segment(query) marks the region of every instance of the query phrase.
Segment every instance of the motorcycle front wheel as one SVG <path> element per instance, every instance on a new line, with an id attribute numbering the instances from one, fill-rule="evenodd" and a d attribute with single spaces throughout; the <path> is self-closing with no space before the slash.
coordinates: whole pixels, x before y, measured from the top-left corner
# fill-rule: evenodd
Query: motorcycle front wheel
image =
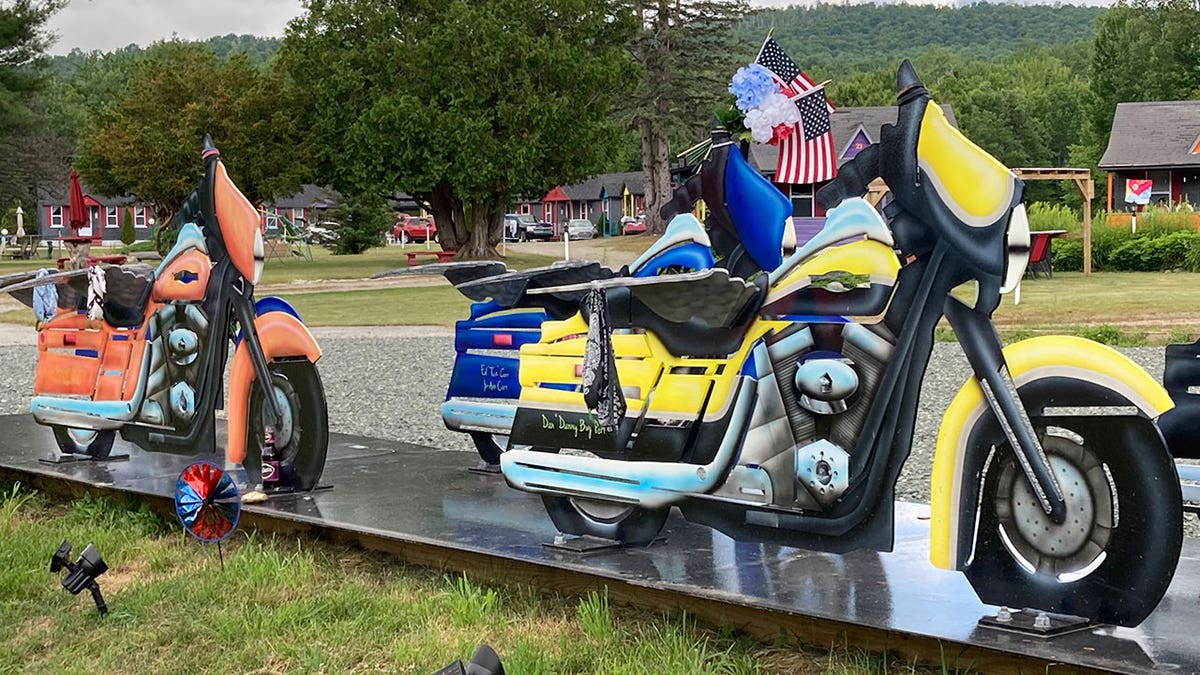
<path id="1" fill-rule="evenodd" d="M 315 365 L 305 360 L 269 363 L 274 393 L 283 419 L 276 434 L 274 453 L 280 467 L 280 483 L 297 490 L 310 490 L 316 487 L 324 467 L 328 446 L 328 423 L 327 408 L 321 380 Z M 252 386 L 249 413 L 246 466 L 250 472 L 261 465 L 267 416 L 261 389 L 256 383 Z"/>
<path id="2" fill-rule="evenodd" d="M 1036 428 L 1053 473 L 1064 495 L 1068 517 L 1060 525 L 1045 514 L 1011 448 L 1006 444 L 996 447 L 983 475 L 975 548 L 964 574 L 984 602 L 1077 615 L 1110 624 L 1137 625 L 1157 606 L 1173 575 L 1181 541 L 1182 517 L 1179 482 L 1169 457 L 1152 447 L 1129 447 L 1106 435 L 1056 426 Z M 1070 424 L 1060 417 L 1055 424 Z"/>

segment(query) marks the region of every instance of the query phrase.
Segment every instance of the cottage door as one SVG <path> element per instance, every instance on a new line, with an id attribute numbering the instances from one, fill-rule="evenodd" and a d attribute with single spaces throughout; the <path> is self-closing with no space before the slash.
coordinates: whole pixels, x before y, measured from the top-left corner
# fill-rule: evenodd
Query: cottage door
<path id="1" fill-rule="evenodd" d="M 87 222 L 79 231 L 79 236 L 84 237 L 92 237 L 94 232 L 99 230 L 100 210 L 98 206 L 87 206 L 88 215 Z"/>

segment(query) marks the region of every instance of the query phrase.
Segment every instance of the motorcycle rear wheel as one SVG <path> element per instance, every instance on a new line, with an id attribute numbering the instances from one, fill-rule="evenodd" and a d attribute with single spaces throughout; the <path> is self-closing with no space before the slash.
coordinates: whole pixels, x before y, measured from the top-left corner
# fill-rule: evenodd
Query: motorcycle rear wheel
<path id="1" fill-rule="evenodd" d="M 273 451 L 280 466 L 280 483 L 297 490 L 311 490 L 316 487 L 324 468 L 328 446 L 328 417 L 322 382 L 314 363 L 303 361 L 271 362 L 268 367 L 272 374 L 274 389 L 284 420 Z M 256 383 L 252 386 L 249 413 L 246 466 L 250 472 L 261 465 L 266 425 L 263 398 L 260 387 Z"/>
<path id="2" fill-rule="evenodd" d="M 1094 436 L 1088 437 L 1063 428 L 1036 429 L 1066 501 L 1068 519 L 1057 526 L 1042 510 L 1009 445 L 997 446 L 984 472 L 974 552 L 964 574 L 984 602 L 1085 616 L 1108 624 L 1135 625 L 1141 622 L 1158 601 L 1149 603 L 1149 609 L 1131 607 L 1111 590 L 1120 588 L 1138 598 L 1161 598 L 1174 572 L 1182 526 L 1179 482 L 1170 458 L 1152 448 L 1129 447 Z M 1174 556 L 1169 550 L 1176 541 Z"/>
<path id="3" fill-rule="evenodd" d="M 63 454 L 84 455 L 101 460 L 109 458 L 115 439 L 115 431 L 111 430 L 96 431 L 70 428 L 54 424 L 52 428 L 57 445 Z"/>
<path id="4" fill-rule="evenodd" d="M 641 508 L 615 502 L 543 494 L 542 498 L 545 509 L 557 529 L 562 533 L 582 536 L 587 535 L 618 541 L 626 545 L 645 546 L 653 542 L 663 527 L 671 508 L 651 509 Z M 558 453 L 558 448 L 534 447 L 534 451 Z"/>
<path id="5" fill-rule="evenodd" d="M 560 532 L 577 535 L 587 535 L 615 540 L 627 545 L 646 546 L 653 542 L 662 529 L 670 512 L 669 508 L 649 509 L 598 500 L 542 495 L 543 503 L 552 521 Z"/>

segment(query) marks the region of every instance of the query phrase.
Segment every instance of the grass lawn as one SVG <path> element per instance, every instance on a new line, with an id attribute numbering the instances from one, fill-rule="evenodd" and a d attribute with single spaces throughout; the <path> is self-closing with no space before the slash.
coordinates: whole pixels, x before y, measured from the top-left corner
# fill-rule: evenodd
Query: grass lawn
<path id="1" fill-rule="evenodd" d="M 471 301 L 449 285 L 312 293 L 284 293 L 280 295 L 297 309 L 306 324 L 313 326 L 371 325 L 436 325 L 453 326 L 455 321 L 466 318 Z"/>
<path id="2" fill-rule="evenodd" d="M 286 259 L 268 258 L 260 284 L 287 283 L 297 279 L 316 280 L 341 279 L 365 279 L 377 273 L 409 266 L 406 252 L 426 250 L 423 243 L 404 246 L 395 245 L 373 248 L 359 255 L 334 255 L 326 249 L 319 247 L 312 247 L 312 263 L 299 258 Z M 558 259 L 550 256 L 514 253 L 509 254 L 503 261 L 511 268 L 520 269 L 548 265 Z M 430 250 L 440 250 L 434 244 Z M 419 257 L 419 262 L 427 262 Z"/>
<path id="3" fill-rule="evenodd" d="M 486 641 L 498 651 L 509 673 L 827 673 L 922 672 L 882 655 L 822 647 L 799 647 L 785 639 L 771 647 L 727 630 L 711 631 L 682 616 L 641 612 L 610 606 L 602 589 L 579 600 L 544 594 L 527 587 L 479 585 L 466 578 L 400 565 L 374 555 L 315 541 L 237 532 L 226 544 L 224 569 L 214 548 L 187 539 L 178 523 L 130 502 L 84 497 L 64 506 L 15 486 L 0 484 L 0 627 L 0 672 L 254 672 L 258 673 L 368 671 L 428 674 L 455 659 L 467 659 L 477 644 Z M 94 543 L 111 569 L 98 579 L 111 613 L 100 619 L 87 593 L 69 596 L 48 569 L 49 558 L 64 537 L 71 541 L 75 557 L 87 543 Z"/>

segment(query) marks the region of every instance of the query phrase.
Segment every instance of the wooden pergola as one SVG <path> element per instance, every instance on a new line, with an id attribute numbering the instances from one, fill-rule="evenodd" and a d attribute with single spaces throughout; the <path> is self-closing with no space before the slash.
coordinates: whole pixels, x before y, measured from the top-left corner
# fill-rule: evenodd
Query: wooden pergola
<path id="1" fill-rule="evenodd" d="M 1094 183 L 1089 169 L 1081 168 L 1012 168 L 1013 173 L 1023 180 L 1071 180 L 1081 193 L 1083 205 L 1083 272 L 1085 276 L 1091 274 L 1091 201 L 1094 196 Z"/>
<path id="2" fill-rule="evenodd" d="M 1077 168 L 1014 168 L 1010 170 L 1023 180 L 1071 180 L 1079 190 L 1083 198 L 1083 238 L 1084 242 L 1083 261 L 1083 271 L 1086 276 L 1091 274 L 1091 209 L 1090 202 L 1094 195 L 1094 183 L 1089 169 Z M 875 206 L 888 192 L 887 184 L 878 178 L 869 183 L 866 200 Z"/>

